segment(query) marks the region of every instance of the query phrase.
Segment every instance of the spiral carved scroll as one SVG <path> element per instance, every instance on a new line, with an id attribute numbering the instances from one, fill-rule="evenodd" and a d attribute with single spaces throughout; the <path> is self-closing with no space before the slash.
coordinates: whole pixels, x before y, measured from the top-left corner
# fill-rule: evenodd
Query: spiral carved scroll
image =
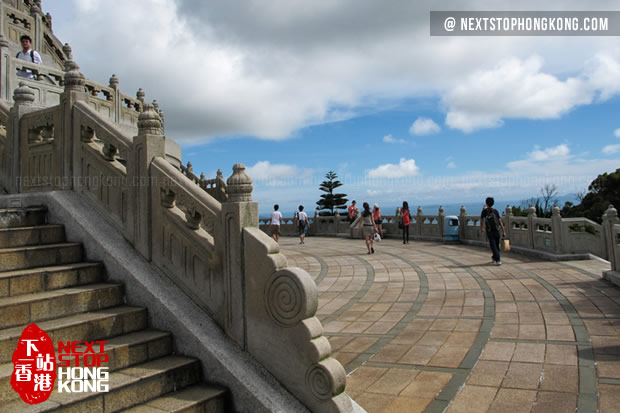
<path id="1" fill-rule="evenodd" d="M 331 376 L 325 367 L 320 364 L 314 364 L 308 369 L 306 375 L 306 386 L 316 398 L 323 400 L 328 399 L 332 397 L 334 384 Z"/>
<path id="2" fill-rule="evenodd" d="M 269 283 L 265 286 L 265 303 L 268 313 L 275 322 L 283 326 L 288 327 L 295 325 L 307 317 L 307 299 L 303 284 L 300 281 L 294 274 L 285 270 L 276 273 Z"/>

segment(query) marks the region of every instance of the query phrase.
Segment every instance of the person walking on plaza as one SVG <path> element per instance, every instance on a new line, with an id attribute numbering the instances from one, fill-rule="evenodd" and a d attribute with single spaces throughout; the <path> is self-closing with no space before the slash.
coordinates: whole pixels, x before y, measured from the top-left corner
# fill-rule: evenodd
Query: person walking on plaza
<path id="1" fill-rule="evenodd" d="M 375 224 L 377 228 L 377 232 L 378 232 L 381 238 L 383 238 L 382 226 L 382 222 L 381 211 L 378 205 L 378 204 L 375 203 L 373 207 L 373 219 Z"/>
<path id="2" fill-rule="evenodd" d="M 23 50 L 17 53 L 16 58 L 23 60 L 30 61 L 35 64 L 43 64 L 41 57 L 38 52 L 31 49 L 32 43 L 32 39 L 27 35 L 22 35 L 20 38 L 21 45 Z M 35 77 L 31 70 L 27 69 L 17 71 L 17 76 L 30 79 L 34 79 Z"/>
<path id="3" fill-rule="evenodd" d="M 408 203 L 407 201 L 403 201 L 402 207 L 400 212 L 401 216 L 401 222 L 403 233 L 403 244 L 409 244 L 409 231 L 410 217 L 411 219 Z"/>
<path id="4" fill-rule="evenodd" d="M 274 210 L 271 214 L 271 219 L 270 226 L 271 234 L 273 238 L 276 242 L 279 242 L 280 234 L 280 228 L 283 218 L 281 213 L 279 210 L 279 204 L 274 205 Z"/>
<path id="5" fill-rule="evenodd" d="M 374 242 L 373 238 L 375 233 L 377 232 L 377 228 L 375 223 L 373 219 L 373 215 L 367 202 L 363 202 L 363 207 L 364 209 L 361 215 L 361 222 L 362 226 L 361 231 L 365 241 L 368 250 L 368 254 L 374 253 Z"/>
<path id="6" fill-rule="evenodd" d="M 481 211 L 480 228 L 481 233 L 486 233 L 492 252 L 493 265 L 501 265 L 500 246 L 500 241 L 502 236 L 506 236 L 504 225 L 497 210 L 493 208 L 494 200 L 492 197 L 487 197 L 485 201 L 485 208 Z"/>
<path id="7" fill-rule="evenodd" d="M 295 215 L 297 221 L 298 231 L 300 238 L 300 244 L 305 244 L 305 236 L 308 231 L 310 226 L 307 214 L 303 212 L 304 206 L 300 205 L 299 210 Z"/>
<path id="8" fill-rule="evenodd" d="M 351 205 L 348 208 L 348 214 L 349 222 L 352 224 L 355 220 L 359 211 L 359 210 L 356 206 L 356 202 L 357 201 L 353 200 Z"/>

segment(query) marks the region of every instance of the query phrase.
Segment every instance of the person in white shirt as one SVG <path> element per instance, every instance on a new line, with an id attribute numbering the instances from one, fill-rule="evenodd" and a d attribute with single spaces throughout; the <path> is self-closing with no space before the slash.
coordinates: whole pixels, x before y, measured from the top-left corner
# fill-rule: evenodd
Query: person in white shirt
<path id="1" fill-rule="evenodd" d="M 302 210 L 304 209 L 303 205 L 299 205 L 299 212 L 296 212 L 296 216 L 299 236 L 300 236 L 300 244 L 304 244 L 305 236 L 309 229 L 309 222 L 307 214 Z"/>
<path id="2" fill-rule="evenodd" d="M 271 219 L 270 226 L 271 234 L 273 238 L 276 242 L 279 242 L 280 234 L 280 226 L 283 219 L 281 212 L 279 210 L 279 204 L 274 205 L 274 210 L 271 214 Z"/>
<path id="3" fill-rule="evenodd" d="M 17 54 L 16 58 L 23 60 L 29 61 L 36 64 L 43 64 L 41 57 L 38 52 L 31 49 L 32 43 L 32 39 L 27 35 L 21 35 L 20 40 L 22 47 L 22 51 Z M 32 71 L 27 69 L 17 71 L 17 76 L 30 79 L 36 78 Z"/>

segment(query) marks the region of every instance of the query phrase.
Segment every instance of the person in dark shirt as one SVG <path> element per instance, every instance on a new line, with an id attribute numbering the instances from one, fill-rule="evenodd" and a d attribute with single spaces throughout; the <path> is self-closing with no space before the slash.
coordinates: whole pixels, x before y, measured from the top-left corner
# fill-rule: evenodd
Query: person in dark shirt
<path id="1" fill-rule="evenodd" d="M 506 236 L 504 225 L 497 210 L 493 208 L 494 200 L 492 197 L 487 197 L 485 201 L 486 206 L 481 213 L 480 228 L 481 233 L 486 233 L 493 254 L 492 259 L 494 265 L 501 265 L 500 246 L 500 242 L 501 238 Z"/>

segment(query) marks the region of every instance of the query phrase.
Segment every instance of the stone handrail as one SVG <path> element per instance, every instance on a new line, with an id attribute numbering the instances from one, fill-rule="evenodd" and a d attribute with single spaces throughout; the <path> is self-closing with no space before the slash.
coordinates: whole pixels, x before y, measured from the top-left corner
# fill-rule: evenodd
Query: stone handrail
<path id="1" fill-rule="evenodd" d="M 4 127 L 8 124 L 9 117 L 10 113 L 10 108 L 8 104 L 4 100 L 0 100 L 0 125 Z"/>
<path id="2" fill-rule="evenodd" d="M 181 172 L 189 179 L 218 201 L 223 202 L 227 200 L 227 185 L 223 177 L 221 169 L 218 169 L 216 178 L 212 179 L 206 179 L 204 172 L 199 177 L 194 174 L 191 162 L 187 162 L 187 166 L 181 164 L 180 167 Z"/>
<path id="3" fill-rule="evenodd" d="M 42 109 L 34 104 L 34 91 L 23 81 L 14 94 L 14 105 L 10 112 L 7 138 L 13 145 L 15 163 L 8 169 L 11 192 L 54 190 L 70 190 L 78 192 L 91 207 L 110 222 L 135 248 L 187 293 L 188 297 L 204 308 L 231 338 L 263 364 L 289 391 L 315 412 L 352 412 L 352 403 L 344 391 L 346 375 L 339 362 L 330 357 L 331 348 L 320 323 L 315 317 L 318 295 L 313 280 L 304 270 L 288 267 L 285 258 L 277 252 L 277 244 L 258 230 L 258 204 L 251 200 L 252 184 L 242 164 L 236 164 L 226 183 L 227 196 L 224 202 L 218 202 L 204 187 L 168 161 L 167 149 L 172 146 L 163 134 L 161 120 L 153 105 L 146 103 L 137 120 L 138 134 L 132 138 L 91 106 L 85 79 L 74 62 L 69 60 L 59 105 Z M 13 182 L 16 178 L 26 176 L 32 181 L 46 175 L 70 178 L 47 186 Z M 300 299 L 301 310 L 288 307 L 288 293 Z M 215 184 L 223 188 L 221 174 Z M 35 165 L 45 165 L 50 168 L 43 170 Z"/>

